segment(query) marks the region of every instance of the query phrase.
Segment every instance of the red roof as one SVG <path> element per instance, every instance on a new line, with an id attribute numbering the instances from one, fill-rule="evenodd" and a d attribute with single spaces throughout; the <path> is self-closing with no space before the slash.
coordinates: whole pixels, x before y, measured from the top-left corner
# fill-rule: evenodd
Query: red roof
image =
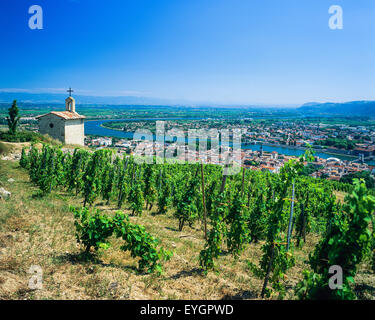
<path id="1" fill-rule="evenodd" d="M 38 119 L 47 115 L 52 114 L 62 118 L 66 120 L 70 120 L 83 119 L 87 117 L 80 115 L 79 114 L 75 112 L 65 111 L 58 112 L 56 111 L 52 111 L 52 112 L 42 115 L 35 117 Z"/>

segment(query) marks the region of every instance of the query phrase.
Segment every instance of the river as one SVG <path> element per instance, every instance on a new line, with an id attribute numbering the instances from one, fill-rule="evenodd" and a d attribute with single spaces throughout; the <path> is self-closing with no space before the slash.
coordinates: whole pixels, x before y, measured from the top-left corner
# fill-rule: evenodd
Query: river
<path id="1" fill-rule="evenodd" d="M 105 128 L 100 125 L 105 122 L 109 122 L 120 121 L 124 122 L 126 121 L 130 122 L 135 121 L 154 121 L 158 120 L 162 121 L 175 120 L 203 120 L 199 118 L 190 119 L 182 118 L 143 118 L 145 119 L 137 118 L 132 119 L 100 120 L 91 120 L 85 122 L 85 134 L 97 135 L 102 136 L 110 136 L 114 137 L 132 139 L 133 137 L 133 132 L 127 132 Z M 304 150 L 292 148 L 281 146 L 273 146 L 263 145 L 263 150 L 270 152 L 275 151 L 281 154 L 292 156 L 299 156 L 303 154 Z M 338 158 L 342 160 L 355 160 L 356 158 L 344 156 L 345 155 L 334 155 L 322 152 L 315 151 L 314 155 L 319 157 L 325 159 L 333 157 Z M 260 150 L 260 145 L 243 145 L 242 149 Z M 145 139 L 150 140 L 154 139 L 154 135 L 145 136 Z M 370 160 L 365 162 L 371 165 L 375 165 L 375 160 Z M 172 140 L 171 138 L 168 139 Z"/>

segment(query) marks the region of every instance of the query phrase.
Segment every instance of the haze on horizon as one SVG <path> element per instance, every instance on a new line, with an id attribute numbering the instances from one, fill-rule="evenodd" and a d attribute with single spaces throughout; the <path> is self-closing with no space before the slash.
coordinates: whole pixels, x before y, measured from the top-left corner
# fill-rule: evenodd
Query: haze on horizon
<path id="1" fill-rule="evenodd" d="M 0 4 L 0 33 L 3 45 L 0 54 L 0 92 L 63 93 L 70 86 L 76 90 L 75 94 L 89 96 L 129 96 L 164 99 L 173 101 L 202 103 L 235 104 L 296 105 L 308 102 L 340 102 L 358 100 L 375 100 L 375 0 L 354 1 L 348 0 L 287 0 L 283 1 L 275 0 L 205 0 L 174 1 L 124 0 L 93 1 L 87 0 L 39 0 L 34 2 L 43 8 L 44 30 L 31 30 L 28 26 L 30 0 L 3 0 Z M 342 6 L 344 13 L 344 29 L 331 31 L 328 26 L 329 15 L 328 8 L 334 4 Z"/>

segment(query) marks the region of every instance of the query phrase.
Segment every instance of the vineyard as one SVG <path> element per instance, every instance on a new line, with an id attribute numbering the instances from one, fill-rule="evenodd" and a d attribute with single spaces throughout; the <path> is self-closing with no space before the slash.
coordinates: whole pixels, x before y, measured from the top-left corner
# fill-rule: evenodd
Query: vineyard
<path id="1" fill-rule="evenodd" d="M 79 252 L 74 258 L 89 267 L 104 263 L 100 260 L 109 252 L 117 257 L 127 256 L 134 266 L 131 272 L 119 257 L 116 262 L 122 272 L 130 272 L 137 277 L 146 277 L 155 281 L 164 281 L 171 271 L 168 267 L 175 261 L 191 266 L 187 276 L 196 276 L 197 285 L 205 279 L 223 278 L 227 268 L 241 265 L 241 288 L 248 288 L 248 298 L 297 299 L 360 299 L 356 277 L 359 272 L 372 276 L 375 265 L 375 235 L 373 231 L 375 200 L 362 181 L 357 181 L 352 185 L 312 178 L 301 175 L 302 168 L 312 155 L 308 152 L 298 160 L 291 160 L 276 174 L 243 169 L 236 175 L 224 175 L 224 167 L 200 163 L 178 164 L 146 164 L 131 156 L 120 158 L 110 150 L 98 150 L 92 153 L 83 149 L 76 149 L 70 153 L 46 144 L 41 150 L 33 146 L 29 150 L 23 149 L 20 166 L 26 170 L 31 182 L 39 189 L 32 197 L 38 200 L 51 198 L 55 195 L 66 199 L 69 194 L 74 201 L 64 200 L 65 215 L 75 219 L 71 225 Z M 337 265 L 343 269 L 343 279 L 341 289 L 334 290 L 329 287 L 330 267 Z M 190 261 L 184 261 L 178 240 L 190 237 L 198 239 L 191 245 L 194 249 Z M 345 200 L 339 203 L 335 196 L 336 191 L 347 192 Z M 167 229 L 174 242 L 164 239 L 161 229 Z M 218 298 L 217 292 L 210 297 Z M 219 280 L 215 287 L 219 290 Z"/>

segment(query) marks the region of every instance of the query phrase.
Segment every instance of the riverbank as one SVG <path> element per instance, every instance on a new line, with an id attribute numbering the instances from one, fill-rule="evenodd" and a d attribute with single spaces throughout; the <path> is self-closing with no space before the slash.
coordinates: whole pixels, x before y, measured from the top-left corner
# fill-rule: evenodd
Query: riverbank
<path id="1" fill-rule="evenodd" d="M 108 136 L 130 140 L 133 139 L 133 132 L 127 132 L 120 130 L 109 129 L 109 128 L 102 126 L 103 122 L 114 121 L 114 120 L 94 120 L 85 122 L 85 134 L 87 135 Z M 271 152 L 274 151 L 289 156 L 294 156 L 298 157 L 304 153 L 306 149 L 302 147 L 296 146 L 292 146 L 278 145 L 267 143 L 263 143 L 263 150 Z M 314 148 L 315 155 L 321 158 L 326 159 L 333 157 L 333 156 L 338 158 L 342 160 L 352 161 L 357 157 L 352 155 L 346 155 L 329 152 L 319 149 Z M 256 144 L 248 145 L 243 144 L 242 147 L 244 149 L 250 149 L 254 151 L 260 151 L 260 144 Z M 147 140 L 153 140 L 156 135 L 152 134 L 144 138 Z M 371 165 L 375 165 L 375 160 L 366 160 L 365 158 L 365 162 Z M 125 119 L 128 121 L 138 121 L 141 119 Z M 119 120 L 115 120 L 116 121 L 124 121 L 124 119 Z M 162 119 L 151 119 L 154 120 L 164 120 Z"/>
<path id="2" fill-rule="evenodd" d="M 354 159 L 358 157 L 357 156 L 349 154 L 337 153 L 331 152 L 324 148 L 316 148 L 312 147 L 311 149 L 315 152 L 322 152 L 329 155 L 338 156 L 342 156 Z M 290 149 L 299 150 L 305 151 L 307 148 L 305 147 L 285 145 L 281 145 L 268 143 L 263 143 L 263 145 L 266 145 L 271 147 L 286 148 Z"/>
<path id="3" fill-rule="evenodd" d="M 351 159 L 355 159 L 358 157 L 357 156 L 349 154 L 340 153 L 336 153 L 328 150 L 324 148 L 316 148 L 312 147 L 312 150 L 317 153 L 318 152 L 322 152 L 329 155 L 336 156 L 341 156 L 346 157 Z M 307 148 L 305 147 L 286 145 L 279 144 L 275 144 L 264 142 L 262 142 L 263 145 L 272 147 L 289 149 L 300 150 L 304 152 Z M 123 132 L 134 134 L 134 132 L 129 132 L 122 129 L 117 128 L 113 128 L 109 126 L 106 126 L 104 122 L 99 126 L 101 127 L 110 130 L 118 131 Z M 249 142 L 245 142 L 241 145 L 244 147 L 251 145 L 257 145 L 258 143 L 251 141 Z M 150 130 L 153 135 L 156 135 L 155 131 Z M 187 135 L 187 131 L 184 131 L 184 134 Z"/>
<path id="4" fill-rule="evenodd" d="M 106 125 L 102 124 L 99 126 L 106 129 L 113 130 L 123 132 L 127 132 L 123 130 L 124 129 L 112 128 L 108 126 L 104 126 Z"/>

